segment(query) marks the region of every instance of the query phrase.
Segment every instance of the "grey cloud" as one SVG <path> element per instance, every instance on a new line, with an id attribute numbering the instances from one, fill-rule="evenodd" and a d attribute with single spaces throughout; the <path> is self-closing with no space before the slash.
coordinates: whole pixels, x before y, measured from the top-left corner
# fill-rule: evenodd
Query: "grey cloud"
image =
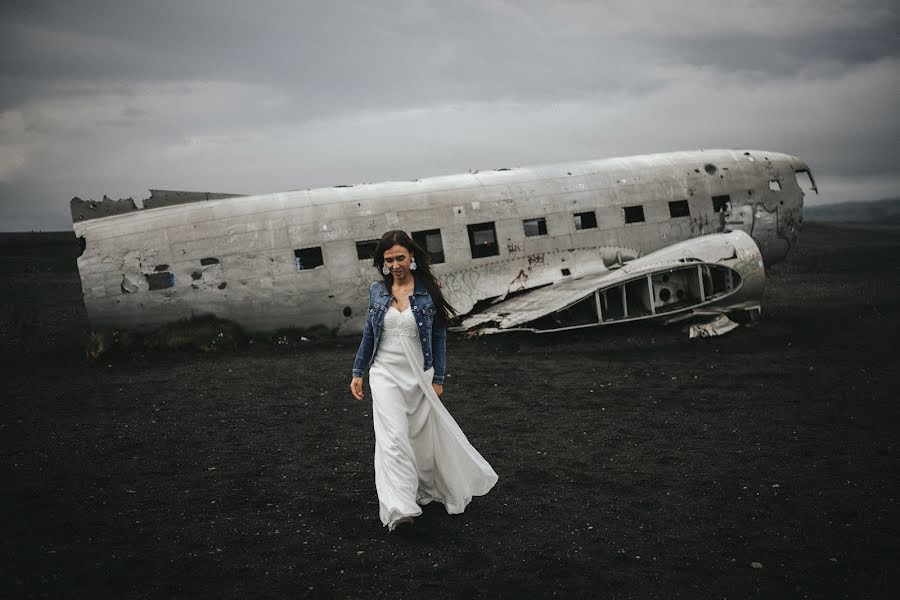
<path id="1" fill-rule="evenodd" d="M 219 2 L 104 2 L 88 0 L 76 3 L 22 2 L 0 6 L 0 113 L 16 114 L 22 129 L 0 129 L 0 156 L 24 157 L 23 165 L 0 169 L 0 229 L 14 223 L 67 221 L 66 202 L 72 196 L 142 196 L 149 187 L 251 192 L 423 176 L 482 168 L 701 147 L 754 147 L 792 152 L 808 160 L 821 179 L 857 200 L 896 183 L 900 165 L 895 149 L 900 130 L 896 101 L 900 57 L 897 14 L 890 2 L 751 2 L 727 7 L 715 2 L 491 2 L 267 3 L 223 7 Z"/>
<path id="2" fill-rule="evenodd" d="M 727 70 L 742 69 L 788 74 L 816 60 L 867 61 L 897 52 L 896 17 L 861 30 L 854 20 L 829 32 L 775 35 L 692 25 L 689 19 L 671 25 L 672 31 L 641 31 L 642 23 L 653 20 L 656 9 L 620 13 L 613 2 L 609 12 L 576 3 L 554 5 L 532 4 L 530 10 L 500 3 L 423 4 L 418 2 L 293 4 L 279 3 L 217 9 L 218 4 L 166 2 L 125 5 L 110 2 L 37 4 L 35 9 L 14 11 L 3 20 L 0 72 L 24 80 L 26 87 L 40 81 L 173 81 L 218 80 L 251 82 L 287 91 L 305 108 L 328 111 L 346 109 L 363 99 L 370 105 L 412 106 L 428 102 L 551 97 L 652 85 L 651 78 L 642 78 L 642 65 L 671 62 L 707 65 Z"/>

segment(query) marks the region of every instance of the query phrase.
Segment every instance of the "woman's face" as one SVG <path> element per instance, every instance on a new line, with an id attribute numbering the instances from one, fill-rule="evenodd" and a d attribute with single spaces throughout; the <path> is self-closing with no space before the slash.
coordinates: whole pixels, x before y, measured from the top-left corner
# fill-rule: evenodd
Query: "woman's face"
<path id="1" fill-rule="evenodd" d="M 387 266 L 396 281 L 403 282 L 410 273 L 409 266 L 411 262 L 411 252 L 406 248 L 400 245 L 395 245 L 384 252 L 383 256 L 385 265 Z"/>

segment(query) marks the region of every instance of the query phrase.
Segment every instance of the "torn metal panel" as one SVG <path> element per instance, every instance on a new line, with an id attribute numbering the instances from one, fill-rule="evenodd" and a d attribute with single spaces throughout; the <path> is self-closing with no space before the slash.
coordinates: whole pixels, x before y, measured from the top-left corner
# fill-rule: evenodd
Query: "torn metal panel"
<path id="1" fill-rule="evenodd" d="M 127 213 L 140 210 L 132 198 L 114 200 L 104 195 L 102 201 L 85 200 L 75 197 L 70 202 L 70 207 L 73 223 Z M 142 201 L 143 210 L 182 204 L 244 196 L 240 194 L 163 190 L 150 189 L 150 197 Z"/>
<path id="2" fill-rule="evenodd" d="M 143 205 L 145 209 L 149 209 L 188 203 L 214 200 L 245 196 L 242 194 L 216 193 L 150 189 L 151 196 L 143 201 Z"/>
<path id="3" fill-rule="evenodd" d="M 537 319 L 548 314 L 562 310 L 593 293 L 612 273 L 608 271 L 601 274 L 576 279 L 564 280 L 514 297 L 493 305 L 488 309 L 464 319 L 457 329 L 471 331 L 481 325 L 492 323 L 497 325 L 484 332 L 496 329 L 509 329 Z"/>
<path id="4" fill-rule="evenodd" d="M 718 314 L 707 322 L 691 324 L 689 330 L 689 336 L 691 339 L 699 337 L 712 337 L 722 335 L 729 332 L 738 327 L 737 323 L 731 320 L 725 314 Z"/>
<path id="5" fill-rule="evenodd" d="M 137 251 L 129 251 L 123 256 L 121 270 L 123 272 L 121 286 L 122 293 L 137 293 L 143 291 L 149 291 L 150 286 L 145 274 L 141 260 L 141 253 Z M 148 274 L 153 271 L 147 271 Z"/>
<path id="6" fill-rule="evenodd" d="M 75 197 L 70 201 L 70 208 L 74 224 L 82 221 L 127 213 L 138 209 L 133 199 L 131 198 L 116 200 L 104 196 L 101 201 L 85 200 Z"/>

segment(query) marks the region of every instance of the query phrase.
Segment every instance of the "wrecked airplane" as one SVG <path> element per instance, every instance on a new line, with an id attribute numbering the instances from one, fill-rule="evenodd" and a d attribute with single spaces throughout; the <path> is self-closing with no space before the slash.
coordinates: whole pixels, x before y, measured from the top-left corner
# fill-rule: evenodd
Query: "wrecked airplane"
<path id="1" fill-rule="evenodd" d="M 765 151 L 705 150 L 486 171 L 409 181 L 345 186 L 251 196 L 154 191 L 141 209 L 130 200 L 94 202 L 72 199 L 73 226 L 83 248 L 78 264 L 86 307 L 93 327 L 145 330 L 175 320 L 210 314 L 237 322 L 251 332 L 323 326 L 337 333 L 358 333 L 365 324 L 367 288 L 375 277 L 370 256 L 382 232 L 404 228 L 429 254 L 449 300 L 463 316 L 458 328 L 475 334 L 519 330 L 542 332 L 656 318 L 669 320 L 741 310 L 758 313 L 765 280 L 765 266 L 783 260 L 796 241 L 802 220 L 803 181 L 817 192 L 809 167 L 797 157 Z"/>

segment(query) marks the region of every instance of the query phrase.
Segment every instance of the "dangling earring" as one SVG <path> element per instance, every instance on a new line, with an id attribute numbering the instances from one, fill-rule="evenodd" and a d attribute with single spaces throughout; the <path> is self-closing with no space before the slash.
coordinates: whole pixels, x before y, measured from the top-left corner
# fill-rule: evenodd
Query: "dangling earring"
<path id="1" fill-rule="evenodd" d="M 389 275 L 390 271 L 386 264 L 383 264 L 382 268 L 381 270 L 384 275 Z"/>
<path id="2" fill-rule="evenodd" d="M 415 258 L 413 257 L 410 264 L 409 268 L 412 272 L 413 271 L 417 269 L 417 265 L 415 261 Z"/>

